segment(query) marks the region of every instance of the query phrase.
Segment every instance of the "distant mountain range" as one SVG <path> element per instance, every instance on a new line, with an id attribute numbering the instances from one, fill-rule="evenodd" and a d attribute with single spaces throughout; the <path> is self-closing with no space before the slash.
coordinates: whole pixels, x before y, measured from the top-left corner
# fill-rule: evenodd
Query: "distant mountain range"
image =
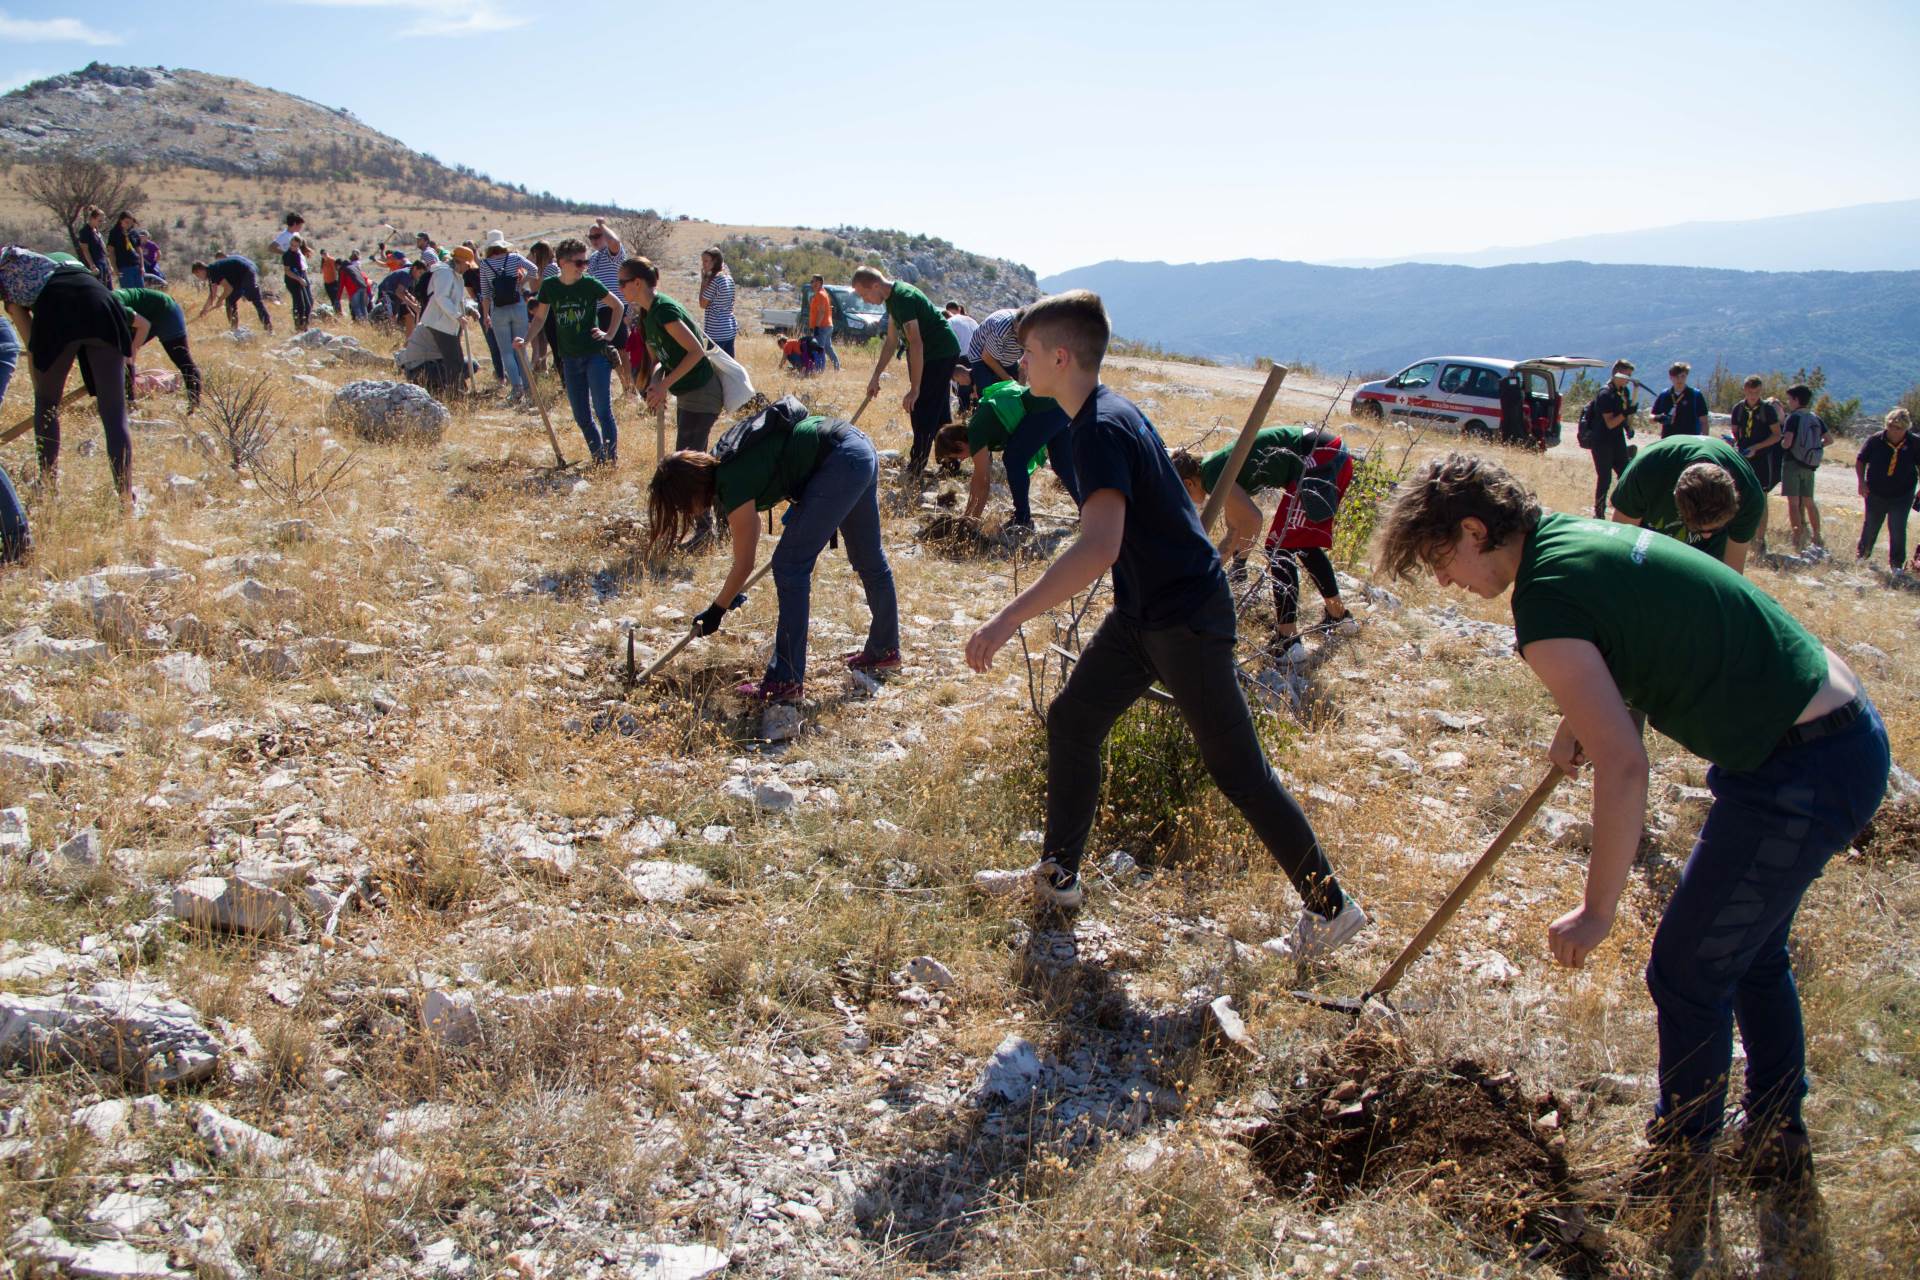
<path id="1" fill-rule="evenodd" d="M 1465 253 L 1422 253 L 1389 258 L 1334 260 L 1322 265 L 1368 267 L 1413 263 L 1483 267 L 1524 263 L 1579 261 L 1592 263 L 1687 266 L 1753 271 L 1904 271 L 1920 269 L 1920 200 L 1904 200 L 1749 220 L 1691 222 L 1640 230 L 1586 236 L 1521 247 L 1500 247 Z"/>
<path id="2" fill-rule="evenodd" d="M 1920 271 L 1762 273 L 1700 268 L 1559 262 L 1480 268 L 1416 264 L 1364 269 L 1251 259 L 1199 264 L 1105 262 L 1045 277 L 1042 290 L 1088 287 L 1103 295 L 1119 335 L 1175 350 L 1235 360 L 1264 356 L 1313 362 L 1331 371 L 1395 370 L 1423 356 L 1458 352 L 1518 358 L 1558 352 L 1627 358 L 1655 374 L 1676 358 L 1691 361 L 1702 380 L 1718 359 L 1741 372 L 1822 366 L 1836 395 L 1863 397 L 1863 411 L 1882 412 L 1920 379 Z"/>

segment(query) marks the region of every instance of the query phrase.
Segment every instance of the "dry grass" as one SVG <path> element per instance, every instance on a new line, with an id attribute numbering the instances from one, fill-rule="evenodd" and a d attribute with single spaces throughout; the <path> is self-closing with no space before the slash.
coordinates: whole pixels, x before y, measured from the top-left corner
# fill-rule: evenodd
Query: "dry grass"
<path id="1" fill-rule="evenodd" d="M 64 1118 L 110 1087 L 79 1073 L 0 1081 L 31 1148 L 0 1172 L 6 1230 L 34 1214 L 79 1215 L 104 1187 L 182 1159 L 159 1187 L 197 1228 L 217 1217 L 262 1275 L 347 1274 L 447 1236 L 491 1268 L 536 1245 L 557 1275 L 632 1234 L 735 1246 L 744 1274 L 1264 1276 L 1286 1274 L 1537 1275 L 1406 1190 L 1383 1186 L 1328 1210 L 1280 1194 L 1232 1138 L 1263 1090 L 1279 1098 L 1344 1026 L 1283 996 L 1296 976 L 1249 945 L 1281 932 L 1298 904 L 1237 820 L 1208 820 L 1194 850 L 1141 886 L 1096 883 L 1076 967 L 1031 965 L 1023 926 L 967 891 L 973 870 L 1029 858 L 1021 833 L 1040 824 L 1035 733 L 1017 654 L 976 678 L 958 660 L 966 635 L 1035 570 L 996 555 L 954 561 L 914 543 L 917 512 L 887 516 L 910 664 L 876 696 L 854 691 L 831 662 L 866 625 L 856 581 L 839 555 L 824 556 L 816 585 L 809 728 L 783 758 L 763 751 L 721 680 L 758 672 L 772 636 L 771 590 L 682 660 L 672 685 L 628 696 L 619 684 L 628 624 L 645 658 L 675 637 L 725 567 L 718 556 L 648 568 L 633 555 L 652 425 L 622 402 L 623 467 L 552 481 L 538 421 L 466 406 L 435 450 L 370 447 L 292 541 L 272 527 L 288 513 L 206 449 L 172 397 L 143 403 L 134 464 L 151 509 L 130 523 L 114 513 L 101 456 L 70 459 L 60 500 L 35 507 L 36 557 L 0 578 L 0 617 L 91 637 L 93 617 L 54 588 L 111 564 L 173 564 L 191 576 L 127 590 L 144 625 L 198 617 L 214 691 L 183 694 L 148 669 L 162 644 L 137 627 L 99 668 L 31 675 L 39 704 L 4 726 L 5 740 L 122 749 L 50 786 L 5 785 L 44 847 L 91 823 L 122 853 L 117 874 L 63 886 L 15 862 L 0 870 L 0 943 L 78 945 L 154 918 L 154 888 L 253 853 L 297 849 L 375 869 L 383 905 L 350 915 L 334 948 L 188 936 L 162 920 L 111 953 L 113 971 L 161 980 L 247 1048 L 243 1069 L 171 1109 L 136 1153 L 98 1149 Z M 1357 604 L 1368 625 L 1317 670 L 1312 715 L 1287 732 L 1280 763 L 1377 927 L 1317 985 L 1357 992 L 1385 965 L 1512 806 L 1501 784 L 1533 781 L 1552 709 L 1517 661 L 1435 636 L 1419 612 L 1443 603 L 1496 623 L 1504 608 L 1413 585 L 1399 615 Z M 1567 1158 L 1598 1185 L 1629 1157 L 1648 1088 L 1655 1050 L 1640 970 L 1664 889 L 1691 833 L 1678 814 L 1608 944 L 1579 975 L 1550 967 L 1543 929 L 1579 892 L 1580 856 L 1526 839 L 1405 985 L 1420 1060 L 1470 1057 L 1569 1099 Z M 1902 1275 L 1920 1258 L 1920 1156 L 1915 1147 L 1920 958 L 1909 935 L 1920 903 L 1911 850 L 1837 862 L 1808 898 L 1797 933 L 1816 1084 L 1810 1108 L 1846 1275 Z M 981 1061 L 1011 1031 L 1058 1055 L 1121 1053 L 1133 1031 L 1201 986 L 1234 992 L 1268 1057 L 1250 1072 L 1189 1049 L 1153 1056 L 1141 1073 L 1163 1101 L 1142 1122 L 1022 1128 L 1017 1143 L 963 1103 Z M 275 1132 L 323 1171 L 343 1171 L 390 1143 L 425 1171 L 398 1202 L 328 1184 L 324 1195 L 212 1163 L 183 1117 L 199 1097 Z M 1915 597 L 1855 586 L 1839 567 L 1755 577 L 1839 650 L 1864 642 L 1898 655 Z M 446 1048 L 421 1030 L 411 1001 L 438 983 L 525 994 L 562 986 L 620 992 L 512 1013 L 476 1048 Z M 678 908 L 636 904 L 621 886 L 622 832 L 649 813 L 679 824 L 664 853 L 710 872 L 709 893 Z M 1187 368 L 1117 371 L 1173 443 L 1230 432 L 1247 400 L 1185 385 Z M 769 816 L 723 794 L 730 759 L 809 761 L 840 802 Z M 322 398 L 259 349 L 226 350 L 196 326 L 209 365 L 275 373 L 289 429 L 320 451 Z M 1920 757 L 1920 677 L 1896 658 L 1859 660 L 1905 763 Z M 580 870 L 557 886 L 516 871 L 487 841 L 514 821 L 571 839 Z M 1551 507 L 1581 510 L 1590 480 L 1580 458 L 1516 459 Z M 363 666 L 309 654 L 279 675 L 247 645 L 294 650 L 315 636 L 381 646 Z M 851 413 L 869 366 L 857 355 L 843 372 L 794 386 L 817 411 Z M 410 1138 L 376 1138 L 388 1116 L 428 1104 L 455 1108 L 454 1127 Z M 1467 770 L 1403 775 L 1374 758 L 1389 743 L 1415 756 L 1464 749 Z M 955 984 L 930 1005 L 895 975 L 922 953 L 941 958 Z M 769 1206 L 804 1195 L 827 1219 L 781 1243 Z M 300 594 L 265 611 L 219 595 L 247 575 Z M 908 443 L 897 401 L 882 397 L 865 420 L 884 449 Z M 1700 782 L 1699 764 L 1655 740 L 1656 785 Z M 746 341 L 745 362 L 771 389 L 787 387 L 769 344 Z M 303 1257 L 303 1231 L 335 1238 L 345 1261 Z M 1465 734 L 1440 729 L 1422 710 L 1485 715 Z M 1856 514 L 1834 511 L 1828 542 L 1844 546 Z M 1474 976 L 1495 952 L 1517 972 L 1496 981 Z M 1320 416 L 1305 397 L 1283 400 L 1278 417 Z M 1042 483 L 1040 510 L 1068 515 L 1066 498 Z M 87 414 L 74 412 L 67 449 L 87 441 Z M 4 458 L 18 479 L 33 472 L 18 444 Z M 230 741 L 189 733 L 228 721 Z M 354 372 L 293 367 L 336 383 Z M 200 482 L 170 497 L 168 475 Z"/>

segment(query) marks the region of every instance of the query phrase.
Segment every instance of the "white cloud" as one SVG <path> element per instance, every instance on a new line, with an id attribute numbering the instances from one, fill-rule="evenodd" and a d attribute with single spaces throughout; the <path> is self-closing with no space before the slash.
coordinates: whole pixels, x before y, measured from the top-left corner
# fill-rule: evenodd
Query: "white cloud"
<path id="1" fill-rule="evenodd" d="M 0 40 L 26 42 L 71 42 L 97 46 L 116 45 L 123 42 L 122 37 L 112 33 L 95 30 L 79 19 L 71 18 L 30 19 L 14 17 L 0 10 Z"/>
<path id="2" fill-rule="evenodd" d="M 287 3 L 320 7 L 386 9 L 410 16 L 411 20 L 395 33 L 404 36 L 450 36 L 483 34 L 509 30 L 528 25 L 530 18 L 510 14 L 497 7 L 497 0 L 286 0 Z"/>
<path id="3" fill-rule="evenodd" d="M 34 69 L 15 72 L 0 71 L 0 94 L 8 93 L 25 85 L 50 76 L 56 72 Z"/>

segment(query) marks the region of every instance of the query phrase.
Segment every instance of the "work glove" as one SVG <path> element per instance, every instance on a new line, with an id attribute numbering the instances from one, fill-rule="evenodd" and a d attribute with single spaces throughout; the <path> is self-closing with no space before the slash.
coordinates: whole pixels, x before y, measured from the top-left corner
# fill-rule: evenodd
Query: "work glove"
<path id="1" fill-rule="evenodd" d="M 693 620 L 693 630 L 696 635 L 704 637 L 712 634 L 718 630 L 726 609 L 720 605 L 713 605 L 695 616 Z"/>

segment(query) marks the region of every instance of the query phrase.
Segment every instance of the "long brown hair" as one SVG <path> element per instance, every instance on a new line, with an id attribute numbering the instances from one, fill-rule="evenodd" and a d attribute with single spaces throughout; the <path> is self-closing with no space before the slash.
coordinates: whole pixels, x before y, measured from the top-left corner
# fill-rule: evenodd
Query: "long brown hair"
<path id="1" fill-rule="evenodd" d="M 696 515 L 712 506 L 715 497 L 718 462 L 710 453 L 682 449 L 659 462 L 649 484 L 649 554 L 661 544 L 676 545 L 692 530 Z"/>

